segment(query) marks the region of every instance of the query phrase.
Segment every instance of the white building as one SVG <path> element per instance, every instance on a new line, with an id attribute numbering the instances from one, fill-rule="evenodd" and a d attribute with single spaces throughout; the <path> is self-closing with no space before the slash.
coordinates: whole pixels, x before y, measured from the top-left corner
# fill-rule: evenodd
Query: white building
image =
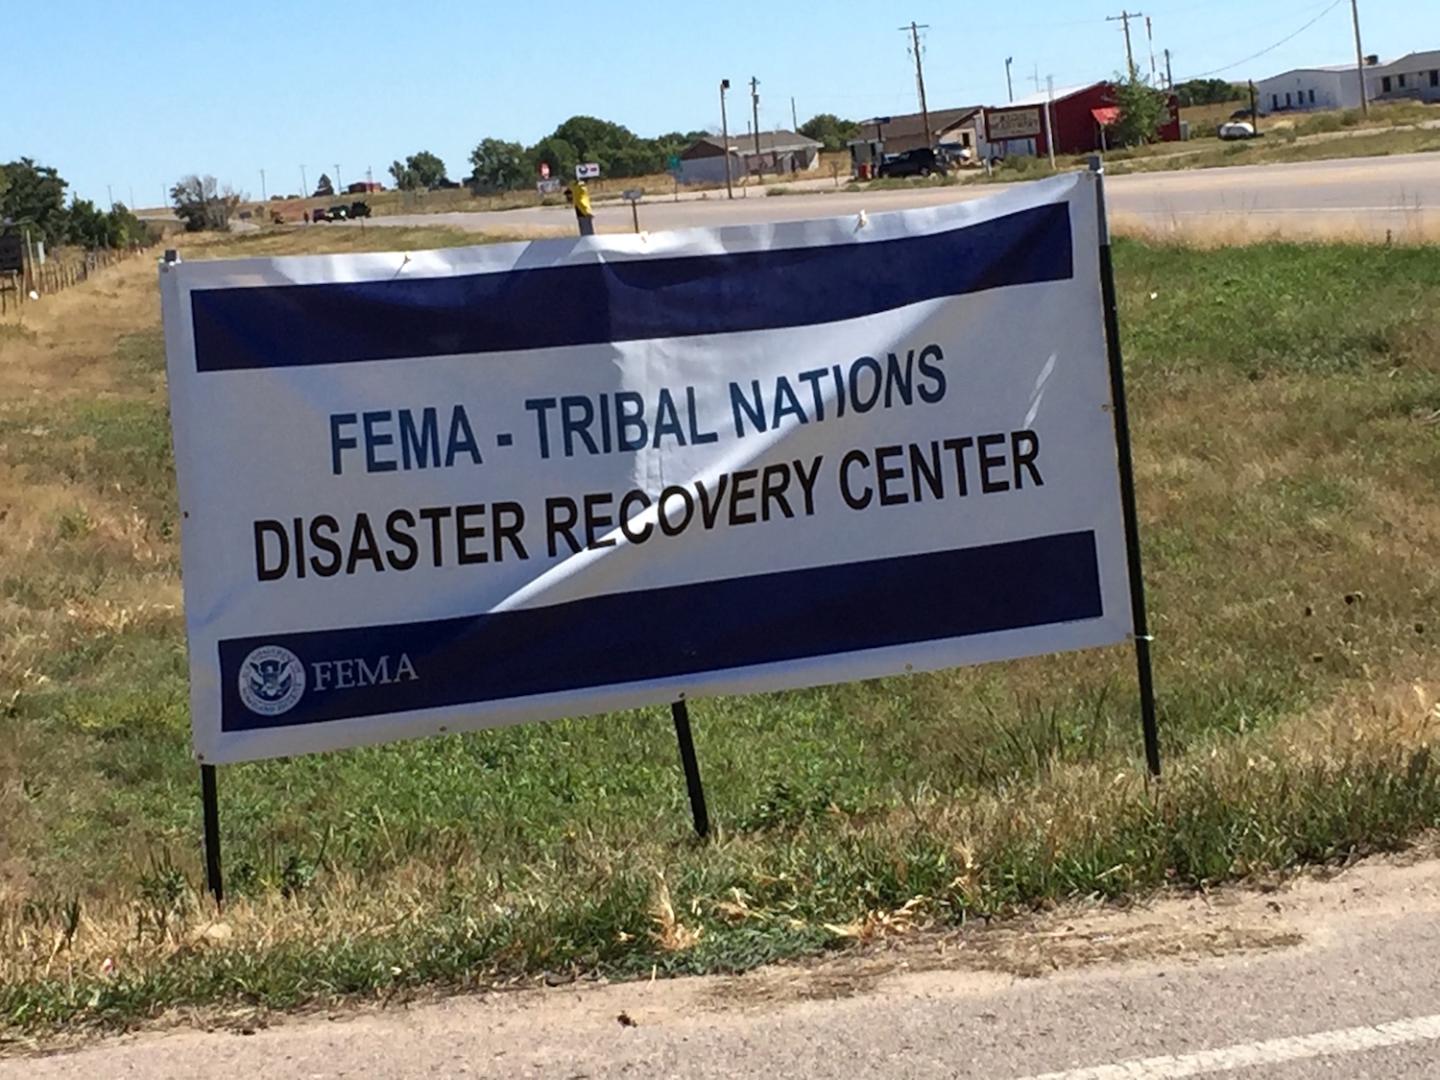
<path id="1" fill-rule="evenodd" d="M 1359 108 L 1361 104 L 1361 85 L 1355 64 L 1295 69 L 1256 82 L 1256 106 L 1262 115 L 1285 111 Z"/>
<path id="2" fill-rule="evenodd" d="M 1366 68 L 1367 91 L 1371 101 L 1418 100 L 1430 103 L 1440 102 L 1440 49 L 1421 52 L 1416 52 L 1382 65 Z"/>
<path id="3" fill-rule="evenodd" d="M 757 140 L 753 134 L 731 134 L 728 155 L 719 136 L 702 138 L 680 153 L 679 183 L 688 184 L 725 183 L 728 158 L 731 179 L 736 182 L 756 173 L 781 175 L 813 171 L 819 168 L 820 142 L 790 131 L 762 131 Z"/>
<path id="4" fill-rule="evenodd" d="M 1360 77 L 1354 63 L 1321 67 L 1294 69 L 1256 82 L 1257 106 L 1262 115 L 1292 111 L 1360 108 Z M 1380 63 L 1376 57 L 1367 57 L 1364 72 L 1365 93 L 1369 101 L 1415 100 L 1440 103 L 1440 49 L 1413 53 L 1393 61 Z"/>

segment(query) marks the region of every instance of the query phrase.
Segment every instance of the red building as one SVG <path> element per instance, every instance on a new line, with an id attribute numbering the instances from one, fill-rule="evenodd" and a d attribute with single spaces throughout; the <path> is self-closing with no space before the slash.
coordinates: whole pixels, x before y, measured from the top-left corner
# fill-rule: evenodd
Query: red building
<path id="1" fill-rule="evenodd" d="M 1053 98 L 1044 91 L 1001 107 L 986 109 L 986 130 L 992 156 L 1029 155 L 1048 156 L 1049 148 L 1046 138 L 1045 109 L 1049 101 L 1056 154 L 1081 154 L 1108 149 L 1107 129 L 1118 119 L 1119 110 L 1115 103 L 1114 84 L 1101 81 L 1089 86 L 1054 90 Z M 1168 117 L 1156 136 L 1162 141 L 1177 141 L 1181 138 L 1178 99 L 1170 94 Z"/>

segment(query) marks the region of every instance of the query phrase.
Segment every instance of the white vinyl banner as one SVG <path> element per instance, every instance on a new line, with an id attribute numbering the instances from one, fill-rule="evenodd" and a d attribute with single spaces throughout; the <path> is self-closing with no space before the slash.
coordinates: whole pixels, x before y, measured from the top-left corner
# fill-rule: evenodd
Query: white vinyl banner
<path id="1" fill-rule="evenodd" d="M 195 745 L 202 762 L 230 762 L 713 695 L 807 686 L 1117 643 L 1133 629 L 1099 278 L 1097 178 L 1077 173 L 980 200 L 931 209 L 759 226 L 553 240 L 425 252 L 176 263 L 161 272 L 180 503 Z"/>

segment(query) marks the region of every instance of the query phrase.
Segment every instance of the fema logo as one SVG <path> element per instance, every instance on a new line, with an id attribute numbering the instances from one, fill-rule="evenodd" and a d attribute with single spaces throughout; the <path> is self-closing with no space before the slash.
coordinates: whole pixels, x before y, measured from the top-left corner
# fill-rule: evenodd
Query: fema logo
<path id="1" fill-rule="evenodd" d="M 278 646 L 263 646 L 252 651 L 242 663 L 239 675 L 239 694 L 246 707 L 252 712 L 267 716 L 275 716 L 287 712 L 301 699 L 306 687 L 306 679 L 303 665 L 295 654 L 289 650 Z"/>

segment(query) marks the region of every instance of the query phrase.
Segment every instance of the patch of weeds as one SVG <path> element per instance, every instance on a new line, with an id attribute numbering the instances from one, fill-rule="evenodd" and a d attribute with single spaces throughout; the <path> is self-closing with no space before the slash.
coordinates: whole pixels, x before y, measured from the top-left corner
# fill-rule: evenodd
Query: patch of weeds
<path id="1" fill-rule="evenodd" d="M 148 384 L 165 369 L 165 351 L 162 331 L 157 328 L 124 336 L 116 343 L 115 360 L 124 372 L 133 378 Z"/>
<path id="2" fill-rule="evenodd" d="M 760 831 L 780 827 L 796 827 L 837 808 L 829 794 L 821 792 L 797 792 L 783 779 L 770 784 L 763 795 L 749 811 L 740 815 L 736 822 L 736 828 L 742 832 Z"/>
<path id="3" fill-rule="evenodd" d="M 73 508 L 62 512 L 57 520 L 56 531 L 56 538 L 62 542 L 78 540 L 90 535 L 95 525 L 85 510 L 78 508 Z"/>

